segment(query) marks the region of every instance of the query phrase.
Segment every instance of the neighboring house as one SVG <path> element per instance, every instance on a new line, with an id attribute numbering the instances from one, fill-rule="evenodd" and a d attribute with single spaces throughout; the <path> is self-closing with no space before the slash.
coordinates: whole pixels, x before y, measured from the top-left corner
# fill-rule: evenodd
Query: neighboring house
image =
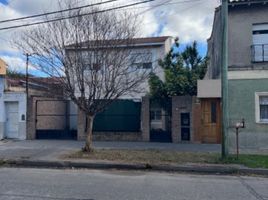
<path id="1" fill-rule="evenodd" d="M 228 64 L 228 72 L 229 94 L 228 98 L 229 110 L 229 121 L 228 142 L 231 152 L 235 147 L 235 130 L 234 125 L 244 119 L 246 127 L 240 131 L 240 148 L 250 151 L 262 151 L 268 149 L 268 69 L 268 0 L 241 0 L 229 2 L 228 27 L 229 27 L 228 38 L 228 49 L 229 53 Z M 222 9 L 218 8 L 215 13 L 215 18 L 212 35 L 208 42 L 208 55 L 210 59 L 210 64 L 206 78 L 198 83 L 198 96 L 201 100 L 203 116 L 203 131 L 205 140 L 208 138 L 215 138 L 220 136 L 220 108 L 219 104 L 220 100 L 220 78 L 221 26 L 220 18 Z"/>
<path id="2" fill-rule="evenodd" d="M 209 61 L 207 72 L 203 80 L 198 81 L 198 92 L 197 96 L 200 100 L 201 108 L 201 126 L 199 132 L 199 138 L 202 143 L 220 143 L 221 141 L 221 88 L 221 81 L 220 77 L 221 67 L 221 32 L 222 34 L 221 25 L 221 11 L 218 7 L 215 12 L 213 27 L 211 36 L 208 40 L 208 50 L 207 54 Z"/>
<path id="3" fill-rule="evenodd" d="M 27 139 L 45 139 L 49 136 L 54 139 L 64 132 L 71 134 L 69 137 L 76 138 L 76 133 L 72 132 L 68 132 L 65 130 L 72 130 L 77 128 L 77 117 L 74 110 L 74 104 L 64 98 L 62 86 L 61 88 L 58 78 L 50 78 L 34 77 L 30 76 L 27 84 L 26 77 L 19 76 L 17 77 L 8 77 L 4 72 L 0 76 L 0 139 L 18 139 L 22 140 Z M 28 87 L 28 94 L 26 94 L 26 84 Z M 7 71 L 2 68 L 7 66 L 1 66 L 1 69 L 5 72 Z"/>
<path id="4" fill-rule="evenodd" d="M 26 127 L 27 133 L 25 138 L 18 138 L 21 139 L 60 139 L 58 138 L 67 139 L 76 139 L 76 132 L 70 130 L 76 129 L 77 125 L 76 114 L 73 115 L 75 107 L 73 103 L 65 98 L 64 95 L 62 85 L 61 87 L 59 78 L 50 78 L 34 77 L 30 76 L 28 79 L 28 84 L 27 82 L 25 77 L 5 77 L 6 92 L 8 92 L 11 94 L 23 93 L 25 96 L 25 101 L 27 98 L 27 120 Z M 28 94 L 26 94 L 26 86 L 28 85 Z M 22 105 L 24 105 L 26 111 L 26 103 Z"/>
<path id="5" fill-rule="evenodd" d="M 0 61 L 0 139 L 8 138 L 9 139 L 26 139 L 26 95 L 24 91 L 14 91 L 10 90 L 7 86 L 6 75 L 6 69 L 7 65 L 1 60 Z"/>

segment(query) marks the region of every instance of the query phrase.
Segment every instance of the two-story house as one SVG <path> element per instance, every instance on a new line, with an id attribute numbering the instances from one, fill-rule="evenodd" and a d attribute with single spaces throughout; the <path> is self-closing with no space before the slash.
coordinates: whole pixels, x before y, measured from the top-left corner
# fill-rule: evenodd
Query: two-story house
<path id="1" fill-rule="evenodd" d="M 165 126 L 165 122 L 162 118 L 163 109 L 159 108 L 150 107 L 144 102 L 142 97 L 149 93 L 149 88 L 148 81 L 144 81 L 138 93 L 125 95 L 116 101 L 102 112 L 95 117 L 93 129 L 94 131 L 94 139 L 101 140 L 144 140 L 148 141 L 148 137 L 149 131 L 147 127 L 154 126 L 161 127 Z M 33 130 L 29 138 L 63 139 L 76 137 L 73 133 L 77 133 L 77 139 L 83 139 L 85 132 L 86 122 L 84 113 L 78 110 L 75 105 L 67 111 L 63 108 L 59 116 L 58 111 L 51 109 L 47 109 L 43 112 L 43 107 L 55 108 L 64 107 L 66 101 L 71 101 L 70 99 L 66 99 L 62 102 L 45 99 L 44 100 L 38 99 L 38 103 L 32 103 L 33 107 L 33 112 L 37 112 L 30 115 L 36 116 L 36 119 L 31 119 Z M 153 71 L 162 78 L 164 78 L 163 69 L 158 64 L 158 60 L 163 58 L 171 49 L 172 37 L 148 37 L 146 38 L 135 38 L 131 40 L 131 44 L 124 44 L 123 40 L 118 44 L 112 46 L 111 52 L 127 51 L 126 62 L 129 58 L 131 64 L 135 65 L 140 71 L 145 71 L 149 72 Z M 102 62 L 98 60 L 103 58 L 103 54 L 106 56 L 109 49 L 109 45 L 101 45 L 107 43 L 116 42 L 118 41 L 88 41 L 77 46 L 73 45 L 66 47 L 66 53 L 71 56 L 76 54 L 78 50 L 82 58 L 85 56 L 93 56 L 93 59 L 85 59 L 85 74 L 88 67 L 99 67 Z M 46 123 L 48 116 L 54 121 L 65 121 L 61 127 L 57 126 L 50 126 L 51 123 Z M 102 44 L 96 47 L 93 45 L 97 42 Z M 65 111 L 69 113 L 63 120 Z M 150 111 L 154 114 L 149 121 L 150 116 Z M 68 121 L 72 122 L 70 126 L 65 126 L 69 124 Z M 118 60 L 123 58 L 118 55 Z M 101 54 L 103 50 L 106 53 Z M 76 94 L 79 95 L 78 89 Z M 70 130 L 73 134 L 69 134 Z"/>
<path id="2" fill-rule="evenodd" d="M 228 89 L 229 93 L 228 97 L 229 115 L 228 145 L 231 152 L 235 147 L 236 142 L 234 125 L 244 119 L 247 128 L 240 130 L 240 147 L 245 150 L 252 151 L 268 150 L 268 61 L 268 0 L 240 0 L 229 2 L 228 23 Z M 205 79 L 198 82 L 198 96 L 201 100 L 202 114 L 202 129 L 201 133 L 203 141 L 214 142 L 220 142 L 221 136 L 221 112 L 220 108 L 221 88 L 221 33 L 221 7 L 216 9 L 213 29 L 211 37 L 208 41 L 208 55 L 210 62 Z"/>

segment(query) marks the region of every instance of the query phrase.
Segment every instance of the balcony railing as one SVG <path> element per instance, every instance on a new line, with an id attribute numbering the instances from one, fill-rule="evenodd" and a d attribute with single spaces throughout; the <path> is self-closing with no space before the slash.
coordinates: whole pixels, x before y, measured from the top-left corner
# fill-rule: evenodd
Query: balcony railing
<path id="1" fill-rule="evenodd" d="M 252 58 L 252 62 L 268 62 L 268 44 L 258 44 L 256 45 L 252 45 L 251 48 Z"/>

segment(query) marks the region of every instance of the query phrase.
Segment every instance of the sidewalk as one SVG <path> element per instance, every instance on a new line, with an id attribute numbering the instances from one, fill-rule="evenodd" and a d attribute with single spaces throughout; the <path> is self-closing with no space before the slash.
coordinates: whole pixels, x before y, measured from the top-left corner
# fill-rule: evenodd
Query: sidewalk
<path id="1" fill-rule="evenodd" d="M 217 174 L 245 174 L 249 175 L 254 174 L 268 177 L 268 169 L 255 169 L 249 168 L 239 165 L 206 164 L 194 164 L 188 163 L 180 165 L 168 164 L 170 165 L 152 164 L 138 164 L 117 162 L 97 160 L 92 160 L 78 159 L 80 160 L 70 159 L 64 160 L 60 158 L 63 155 L 80 150 L 84 143 L 76 141 L 55 141 L 38 140 L 34 141 L 0 141 L 0 160 L 2 160 L 4 164 L 14 167 L 28 167 L 51 168 L 69 168 L 92 169 L 103 169 L 110 170 L 108 169 L 129 170 L 147 170 L 169 172 L 189 172 L 194 173 Z M 187 152 L 219 153 L 219 146 L 215 145 L 185 144 L 171 144 L 151 143 L 117 142 L 95 142 L 94 147 L 98 149 L 130 149 L 135 150 L 150 149 L 167 150 Z"/>
<path id="2" fill-rule="evenodd" d="M 0 159 L 20 159 L 43 160 L 57 160 L 59 156 L 66 153 L 74 151 L 79 151 L 84 145 L 83 141 L 54 140 L 30 140 L 22 141 L 10 140 L 8 141 L 0 141 Z M 141 150 L 145 150 L 152 149 L 173 151 L 188 152 L 211 153 L 220 153 L 220 145 L 202 144 L 183 144 L 161 143 L 137 142 L 94 142 L 93 144 L 94 148 L 99 149 L 122 149 Z"/>

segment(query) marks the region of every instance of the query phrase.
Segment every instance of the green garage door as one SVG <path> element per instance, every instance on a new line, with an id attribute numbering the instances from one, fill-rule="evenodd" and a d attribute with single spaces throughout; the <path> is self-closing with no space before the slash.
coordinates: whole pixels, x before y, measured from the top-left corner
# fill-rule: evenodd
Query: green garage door
<path id="1" fill-rule="evenodd" d="M 140 131 L 141 103 L 139 102 L 135 102 L 131 100 L 117 100 L 107 108 L 106 108 L 104 112 L 100 113 L 96 116 L 94 121 L 93 130 L 97 132 L 135 132 Z"/>

